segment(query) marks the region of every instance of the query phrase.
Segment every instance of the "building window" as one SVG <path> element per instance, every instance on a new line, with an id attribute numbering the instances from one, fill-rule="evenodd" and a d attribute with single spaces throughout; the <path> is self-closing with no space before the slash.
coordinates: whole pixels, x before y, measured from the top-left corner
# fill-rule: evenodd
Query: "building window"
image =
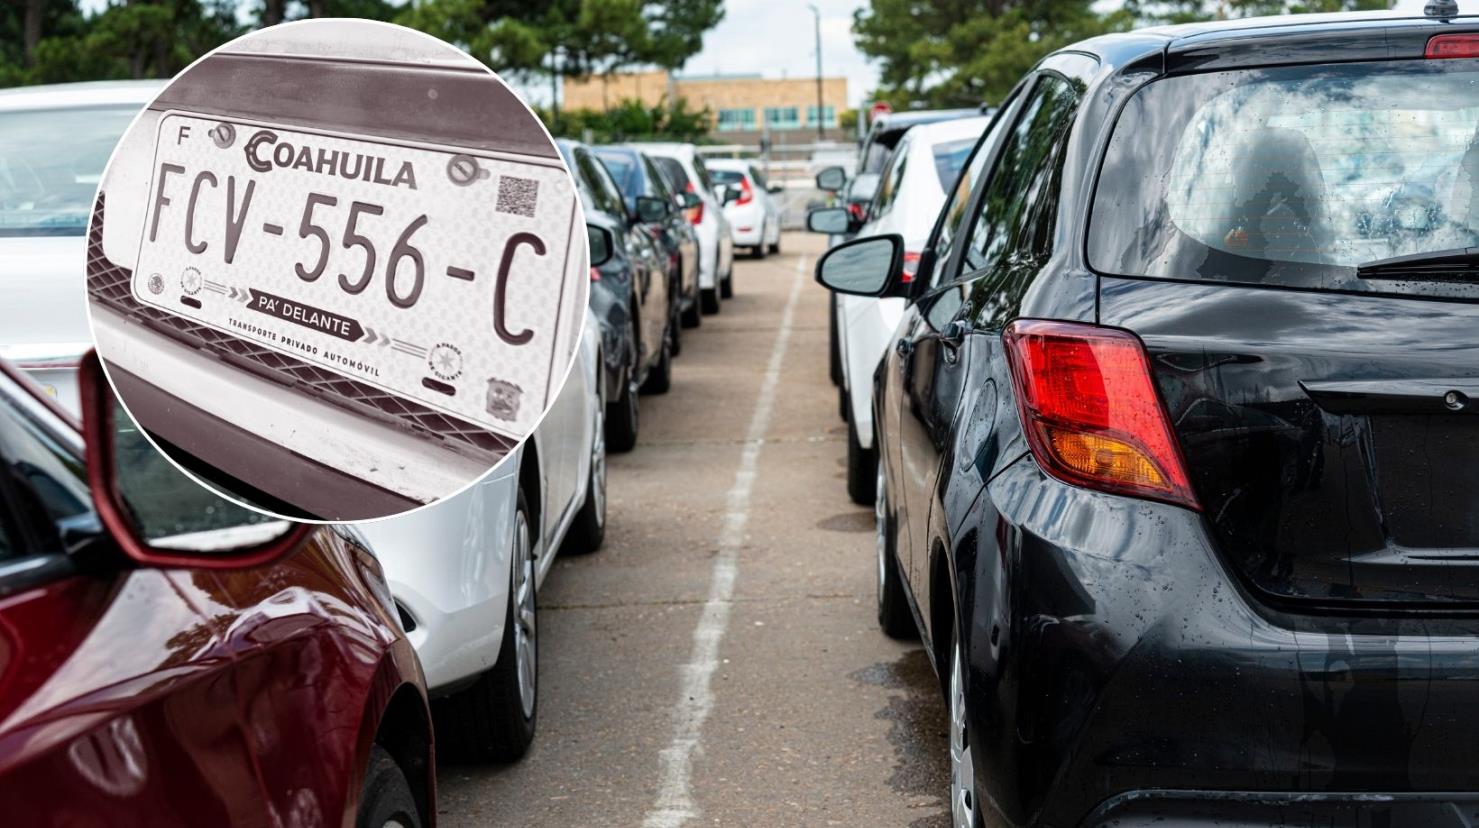
<path id="1" fill-rule="evenodd" d="M 829 128 L 836 128 L 838 124 L 837 116 L 835 107 L 830 105 L 822 107 L 822 115 L 821 122 L 824 127 Z M 817 111 L 817 107 L 813 105 L 807 108 L 807 124 L 814 127 L 818 122 Z"/>
<path id="2" fill-rule="evenodd" d="M 798 107 L 767 107 L 765 111 L 766 123 L 769 129 L 780 130 L 799 129 L 800 124 Z"/>
<path id="3" fill-rule="evenodd" d="M 718 114 L 717 130 L 722 132 L 729 131 L 752 131 L 756 129 L 756 114 L 754 108 L 746 108 L 742 109 L 721 109 Z"/>

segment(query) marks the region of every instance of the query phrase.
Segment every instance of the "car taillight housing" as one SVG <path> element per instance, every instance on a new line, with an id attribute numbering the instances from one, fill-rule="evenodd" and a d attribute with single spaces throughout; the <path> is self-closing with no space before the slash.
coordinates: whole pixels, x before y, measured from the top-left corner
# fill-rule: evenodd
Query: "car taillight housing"
<path id="1" fill-rule="evenodd" d="M 600 272 L 596 267 L 592 266 L 590 269 L 590 282 L 597 282 L 601 280 Z"/>
<path id="2" fill-rule="evenodd" d="M 1098 490 L 1152 499 L 1200 510 L 1178 445 L 1152 379 L 1148 358 L 1141 340 L 1127 331 L 1079 323 L 1021 319 L 1009 325 L 1003 335 L 1023 425 L 1031 451 L 1045 471 L 1064 482 Z"/>
<path id="3" fill-rule="evenodd" d="M 704 204 L 701 200 L 699 204 L 689 210 L 689 219 L 691 224 L 695 226 L 701 224 L 703 219 Z M 686 184 L 686 191 L 690 193 L 697 192 L 691 180 Z"/>
<path id="4" fill-rule="evenodd" d="M 1434 36 L 1428 40 L 1425 51 L 1425 57 L 1429 59 L 1451 59 L 1479 57 L 1479 34 L 1450 34 Z"/>
<path id="5" fill-rule="evenodd" d="M 901 282 L 906 283 L 912 282 L 918 270 L 919 264 L 921 257 L 921 253 L 916 251 L 907 251 L 903 254 L 902 267 L 902 273 Z"/>
<path id="6" fill-rule="evenodd" d="M 741 176 L 740 181 L 742 191 L 740 197 L 734 202 L 738 205 L 745 205 L 753 202 L 753 192 L 751 183 L 747 177 Z"/>

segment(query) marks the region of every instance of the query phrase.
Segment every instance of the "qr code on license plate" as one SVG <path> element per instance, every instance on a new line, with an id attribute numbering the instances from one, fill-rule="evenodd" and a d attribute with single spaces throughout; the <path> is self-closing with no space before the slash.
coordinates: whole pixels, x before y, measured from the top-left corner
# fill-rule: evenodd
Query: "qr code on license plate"
<path id="1" fill-rule="evenodd" d="M 503 175 L 499 181 L 496 211 L 529 217 L 535 216 L 539 181 L 535 180 Z"/>

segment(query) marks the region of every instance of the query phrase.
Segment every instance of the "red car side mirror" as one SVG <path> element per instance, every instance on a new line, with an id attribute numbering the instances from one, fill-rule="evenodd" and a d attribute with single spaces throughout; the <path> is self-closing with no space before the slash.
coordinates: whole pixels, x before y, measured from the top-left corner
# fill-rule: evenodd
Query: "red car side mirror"
<path id="1" fill-rule="evenodd" d="M 235 569 L 271 564 L 294 551 L 316 529 L 313 525 L 263 517 L 239 507 L 232 507 L 243 519 L 239 525 L 214 526 L 162 535 L 148 532 L 142 524 L 139 507 L 165 494 L 139 485 L 140 475 L 120 474 L 120 425 L 125 425 L 146 452 L 155 452 L 132 427 L 117 401 L 96 352 L 91 350 L 81 361 L 78 374 L 87 477 L 92 499 L 102 525 L 129 558 L 143 566 L 170 568 Z M 221 501 L 198 484 L 156 471 L 155 479 L 169 478 L 175 485 L 195 486 L 189 493 L 213 502 Z M 163 457 L 149 456 L 161 470 L 170 464 Z M 171 466 L 167 471 L 183 478 L 183 473 Z"/>

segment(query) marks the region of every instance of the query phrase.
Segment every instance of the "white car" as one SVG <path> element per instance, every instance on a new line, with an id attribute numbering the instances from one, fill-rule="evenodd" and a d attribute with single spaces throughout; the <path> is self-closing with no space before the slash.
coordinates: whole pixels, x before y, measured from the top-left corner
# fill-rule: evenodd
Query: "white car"
<path id="1" fill-rule="evenodd" d="M 296 25 L 270 28 L 212 54 L 154 99 L 121 141 L 96 206 L 101 238 L 88 250 L 87 288 L 94 340 L 129 411 L 184 464 L 220 489 L 280 514 L 336 520 L 370 519 L 404 512 L 460 490 L 480 478 L 533 427 L 577 349 L 589 280 L 580 256 L 542 256 L 575 243 L 575 221 L 532 227 L 563 201 L 576 204 L 570 177 L 543 127 L 533 118 L 507 117 L 527 110 L 507 88 L 447 57 L 448 48 L 430 39 L 400 44 L 394 65 L 357 56 L 374 43 L 304 38 Z M 503 282 L 488 271 L 526 246 L 521 265 L 574 286 L 516 335 L 531 334 L 529 359 L 509 361 L 523 376 L 496 377 L 487 363 L 489 330 L 508 343 L 496 301 L 458 304 L 454 297 L 480 295 Z M 486 189 L 520 177 L 540 195 L 480 223 L 475 211 L 449 209 L 445 199 L 409 201 L 459 184 L 451 161 L 468 157 Z M 421 99 L 431 84 L 440 95 L 417 109 L 383 107 L 364 119 L 356 107 L 325 107 L 342 89 L 368 87 Z M 331 347 L 281 334 L 284 320 L 346 341 Z M 276 261 L 255 271 L 243 266 L 267 251 L 298 263 L 296 279 Z M 382 204 L 360 203 L 339 189 L 368 186 L 383 189 Z M 344 22 L 369 36 L 392 31 L 371 22 Z M 418 302 L 424 314 L 404 319 L 385 315 Z M 294 96 L 276 94 L 283 77 L 297 77 Z M 310 153 L 316 139 L 351 148 Z M 299 291 L 314 291 L 323 308 L 302 303 Z M 198 197 L 200 214 L 212 217 L 191 230 Z M 251 255 L 230 263 L 238 241 Z M 391 156 L 402 159 L 393 179 L 386 172 Z M 487 99 L 486 107 L 462 107 L 468 98 Z"/>
<path id="2" fill-rule="evenodd" d="M 719 313 L 721 298 L 732 296 L 733 245 L 732 232 L 704 160 L 692 144 L 666 143 L 643 143 L 634 145 L 650 156 L 669 179 L 676 191 L 691 193 L 699 197 L 701 203 L 690 210 L 690 219 L 699 237 L 700 253 L 699 281 L 702 312 L 709 314 Z"/>
<path id="3" fill-rule="evenodd" d="M 87 318 L 85 282 L 80 276 L 95 191 L 112 150 L 135 115 L 164 86 L 158 80 L 69 84 L 0 90 L 0 274 L 0 297 L 0 355 L 25 369 L 68 409 L 78 410 L 76 368 L 79 358 L 93 346 Z"/>
<path id="4" fill-rule="evenodd" d="M 736 194 L 724 204 L 723 211 L 730 224 L 734 247 L 749 247 L 753 258 L 764 258 L 767 254 L 780 252 L 781 221 L 780 206 L 774 196 L 781 191 L 781 187 L 769 185 L 763 174 L 749 161 L 732 159 L 709 159 L 705 162 L 715 186 L 729 187 Z"/>
<path id="5" fill-rule="evenodd" d="M 537 593 L 561 548 L 574 552 L 594 552 L 603 542 L 606 513 L 606 471 L 598 323 L 588 315 L 579 354 L 567 382 L 533 436 L 473 487 L 426 509 L 359 527 L 382 563 L 409 639 L 417 650 L 431 695 L 439 747 L 467 759 L 507 761 L 521 757 L 533 738 L 537 711 Z"/>
<path id="6" fill-rule="evenodd" d="M 905 271 L 912 271 L 945 203 L 947 191 L 957 185 L 960 174 L 976 142 L 991 120 L 985 117 L 971 117 L 914 126 L 907 131 L 880 174 L 878 187 L 865 224 L 856 232 L 857 237 L 897 233 L 905 239 Z M 873 504 L 877 464 L 871 403 L 874 373 L 891 340 L 905 308 L 904 298 L 876 298 L 834 294 L 836 334 L 842 371 L 842 409 L 849 426 L 847 491 L 855 503 Z"/>

